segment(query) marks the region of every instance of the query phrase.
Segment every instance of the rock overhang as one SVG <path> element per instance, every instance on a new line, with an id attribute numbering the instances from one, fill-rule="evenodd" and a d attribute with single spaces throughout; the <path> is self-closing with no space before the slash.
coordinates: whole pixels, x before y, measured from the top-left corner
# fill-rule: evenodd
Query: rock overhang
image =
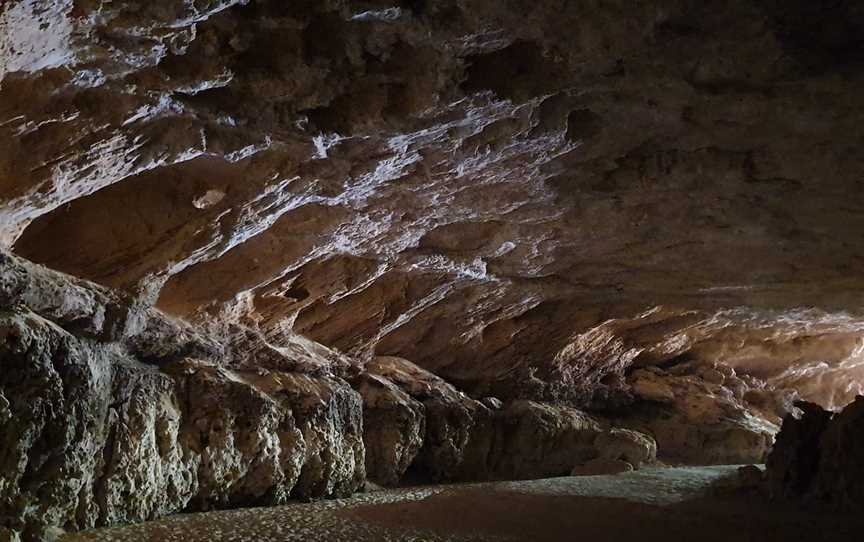
<path id="1" fill-rule="evenodd" d="M 113 287 L 191 322 L 251 325 L 274 345 L 297 333 L 355 356 L 398 355 L 412 360 L 478 395 L 552 399 L 602 407 L 627 402 L 626 375 L 635 367 L 696 362 L 722 364 L 776 386 L 793 387 L 828 406 L 841 406 L 859 391 L 861 212 L 860 56 L 855 46 L 862 15 L 854 2 L 841 2 L 832 13 L 799 2 L 695 6 L 673 1 L 592 5 L 476 1 L 466 2 L 174 2 L 145 7 L 122 3 L 56 2 L 46 11 L 20 0 L 3 7 L 4 55 L 0 188 L 3 239 L 15 252 L 39 263 Z"/>

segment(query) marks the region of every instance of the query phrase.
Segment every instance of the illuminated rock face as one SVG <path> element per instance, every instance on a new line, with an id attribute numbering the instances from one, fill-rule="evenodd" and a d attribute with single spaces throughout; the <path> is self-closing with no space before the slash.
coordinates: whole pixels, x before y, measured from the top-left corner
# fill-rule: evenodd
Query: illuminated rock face
<path id="1" fill-rule="evenodd" d="M 285 503 L 289 500 L 344 496 L 360 489 L 367 478 L 393 486 L 414 475 L 427 480 L 477 480 L 534 478 L 569 474 L 575 465 L 597 459 L 626 460 L 636 468 L 656 461 L 657 446 L 649 435 L 613 427 L 610 422 L 569 406 L 525 401 L 503 404 L 495 398 L 473 399 L 434 375 L 400 358 L 379 358 L 365 364 L 295 336 L 292 347 L 272 347 L 253 329 L 239 329 L 215 338 L 133 302 L 128 296 L 37 266 L 0 252 L 0 436 L 0 528 L 40 541 L 56 527 L 71 530 L 149 520 L 178 511 Z"/>
<path id="2" fill-rule="evenodd" d="M 271 370 L 247 367 L 244 363 L 218 364 L 231 358 L 230 345 L 208 339 L 191 328 L 172 322 L 157 312 L 133 306 L 121 296 L 0 254 L 0 295 L 4 307 L 0 316 L 0 428 L 2 432 L 0 472 L 2 526 L 23 532 L 25 539 L 40 540 L 51 525 L 71 529 L 148 520 L 179 510 L 286 502 L 290 498 L 308 498 L 351 494 L 365 479 L 361 397 L 339 376 L 345 369 L 338 355 L 323 348 L 273 352 L 304 370 Z M 251 338 L 233 343 L 252 345 Z"/>
<path id="3" fill-rule="evenodd" d="M 462 417 L 488 420 L 488 436 L 507 419 L 552 419 L 546 439 L 571 427 L 611 422 L 652 434 L 664 460 L 694 462 L 759 461 L 796 394 L 834 409 L 849 403 L 862 389 L 862 238 L 864 194 L 862 44 L 864 9 L 859 2 L 768 1 L 600 3 L 502 0 L 380 1 L 177 0 L 150 2 L 75 0 L 8 0 L 0 5 L 0 243 L 13 254 L 107 287 L 96 301 L 95 287 L 33 274 L 7 323 L 46 338 L 57 330 L 37 318 L 58 322 L 75 339 L 46 339 L 38 358 L 65 340 L 118 346 L 136 362 L 162 367 L 146 391 L 165 406 L 191 359 L 204 362 L 195 377 L 217 397 L 245 392 L 258 407 L 248 438 L 266 448 L 267 466 L 204 466 L 176 458 L 177 501 L 223 505 L 259 496 L 266 484 L 285 486 L 316 454 L 282 464 L 287 436 L 322 430 L 319 441 L 357 455 L 357 416 L 366 416 L 368 453 L 295 482 L 313 495 L 351 490 L 364 461 L 377 480 L 394 483 L 415 465 L 436 478 L 456 477 L 469 449 Z M 281 385 L 328 397 L 310 430 L 284 421 L 295 405 L 267 398 Z M 380 359 L 399 359 L 450 390 L 432 398 L 370 369 Z M 486 463 L 474 475 L 500 477 L 561 470 L 560 459 L 543 456 Z M 151 405 L 144 418 L 174 430 L 175 418 Z M 256 371 L 305 376 L 314 380 L 258 381 Z M 0 271 L 14 290 L 20 265 L 6 262 Z M 448 406 L 447 424 L 431 425 L 428 412 Z M 201 452 L 189 440 L 162 459 Z M 435 449 L 436 434 L 462 443 Z M 254 483 L 241 481 L 243 469 L 257 469 Z M 136 517 L 157 513 L 141 503 Z"/>

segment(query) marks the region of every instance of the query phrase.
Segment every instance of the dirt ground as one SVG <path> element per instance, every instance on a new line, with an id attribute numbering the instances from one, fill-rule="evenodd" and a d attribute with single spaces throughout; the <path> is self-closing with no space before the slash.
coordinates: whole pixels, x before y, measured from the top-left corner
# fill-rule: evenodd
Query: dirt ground
<path id="1" fill-rule="evenodd" d="M 841 514 L 772 502 L 757 491 L 735 488 L 735 466 L 687 468 L 657 468 L 610 476 L 568 477 L 528 481 L 419 487 L 363 493 L 347 499 L 274 507 L 178 515 L 147 523 L 65 535 L 62 542 L 136 541 L 157 542 L 509 542 L 633 542 L 773 542 L 856 542 L 864 539 L 864 515 Z"/>
<path id="2" fill-rule="evenodd" d="M 345 517 L 390 528 L 429 531 L 456 538 L 478 534 L 512 540 L 539 542 L 557 542 L 584 540 L 611 542 L 624 541 L 698 541 L 702 542 L 837 541 L 851 542 L 864 539 L 864 518 L 811 512 L 797 508 L 774 505 L 757 496 L 738 494 L 700 498 L 668 506 L 662 506 L 629 501 L 621 498 L 544 495 L 497 490 L 472 489 L 439 493 L 421 501 L 359 506 L 341 511 Z"/>

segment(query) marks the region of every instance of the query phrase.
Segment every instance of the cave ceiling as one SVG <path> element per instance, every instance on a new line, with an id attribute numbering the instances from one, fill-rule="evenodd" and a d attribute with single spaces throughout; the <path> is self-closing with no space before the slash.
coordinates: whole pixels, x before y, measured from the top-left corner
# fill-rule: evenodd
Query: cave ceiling
<path id="1" fill-rule="evenodd" d="M 276 346 L 295 333 L 363 360 L 375 355 L 402 356 L 478 395 L 551 397 L 585 404 L 634 367 L 697 362 L 726 365 L 832 405 L 850 401 L 864 372 L 864 70 L 864 5 L 853 1 L 834 2 L 725 0 L 720 2 L 652 1 L 396 0 L 392 1 L 162 0 L 153 2 L 77 0 L 11 0 L 0 7 L 0 243 L 26 259 L 127 293 L 187 322 L 233 323 L 258 329 Z"/>

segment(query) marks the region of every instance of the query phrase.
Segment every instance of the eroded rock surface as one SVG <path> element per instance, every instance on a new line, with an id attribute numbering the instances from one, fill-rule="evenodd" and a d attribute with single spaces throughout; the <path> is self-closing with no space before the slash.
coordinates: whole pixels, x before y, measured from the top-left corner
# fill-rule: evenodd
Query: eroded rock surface
<path id="1" fill-rule="evenodd" d="M 364 359 L 385 355 L 405 357 L 475 396 L 613 407 L 629 401 L 624 375 L 633 364 L 667 364 L 683 357 L 728 365 L 832 408 L 844 406 L 861 390 L 861 259 L 862 91 L 860 40 L 864 19 L 859 2 L 749 2 L 613 1 L 600 4 L 474 0 L 432 2 L 179 0 L 144 6 L 132 1 L 8 0 L 0 9 L 0 241 L 31 260 L 123 290 L 140 303 L 223 330 L 256 324 L 271 347 L 288 348 L 293 332 Z"/>
<path id="2" fill-rule="evenodd" d="M 657 446 L 651 437 L 637 432 L 613 427 L 605 420 L 569 406 L 520 400 L 504 404 L 493 398 L 473 399 L 440 378 L 403 359 L 383 356 L 368 364 L 365 368 L 380 386 L 371 389 L 361 388 L 365 403 L 367 448 L 373 450 L 377 447 L 382 451 L 369 455 L 367 460 L 388 475 L 378 477 L 384 484 L 397 479 L 411 467 L 412 474 L 438 480 L 525 479 L 566 475 L 577 465 L 599 458 L 628 461 L 637 467 L 656 461 Z M 398 408 L 380 411 L 382 389 L 386 398 L 399 398 Z M 407 419 L 411 426 L 397 433 L 393 427 L 405 427 Z M 404 441 L 406 436 L 411 438 L 409 448 Z"/>
<path id="3" fill-rule="evenodd" d="M 653 367 L 634 371 L 628 378 L 637 402 L 616 418 L 617 422 L 652 435 L 656 439 L 659 458 L 670 463 L 697 464 L 729 464 L 762 463 L 771 448 L 781 417 L 793 409 L 791 399 L 795 394 L 766 389 L 764 384 L 754 379 L 739 378 L 730 367 L 705 367 L 699 364 L 682 364 L 669 371 Z"/>
<path id="4" fill-rule="evenodd" d="M 613 427 L 606 421 L 570 406 L 521 400 L 473 399 L 439 377 L 401 358 L 381 357 L 364 364 L 298 337 L 289 338 L 294 348 L 273 348 L 253 329 L 237 329 L 214 336 L 135 303 L 127 296 L 3 254 L 0 263 L 0 364 L 0 526 L 25 540 L 44 540 L 56 529 L 74 530 L 148 520 L 179 511 L 261 505 L 352 494 L 368 479 L 391 486 L 420 475 L 428 480 L 474 480 L 532 478 L 568 474 L 576 465 L 596 459 L 624 460 L 637 466 L 654 462 L 657 447 L 649 436 Z"/>
<path id="5" fill-rule="evenodd" d="M 173 0 L 169 1 L 7 0 L 0 4 L 0 305 L 4 321 L 0 426 L 4 427 L 2 523 L 33 539 L 45 525 L 71 528 L 144 519 L 178 509 L 235 506 L 348 493 L 370 478 L 391 486 L 408 478 L 485 479 L 557 475 L 581 465 L 663 461 L 692 463 L 759 462 L 796 397 L 838 410 L 864 390 L 864 303 L 862 297 L 864 134 L 864 10 L 860 2 L 615 0 L 600 3 L 505 0 L 393 1 Z M 6 250 L 77 278 L 35 267 Z"/>
<path id="6" fill-rule="evenodd" d="M 176 511 L 282 503 L 295 498 L 347 495 L 357 490 L 365 480 L 361 397 L 344 380 L 332 375 L 235 368 L 216 364 L 221 358 L 141 357 L 136 347 L 138 334 L 152 332 L 147 326 L 138 326 L 108 340 L 90 315 L 111 312 L 106 291 L 66 278 L 64 303 L 53 304 L 46 297 L 37 313 L 25 302 L 5 304 L 0 317 L 0 435 L 0 520 L 5 528 L 20 532 L 26 540 L 40 540 L 55 526 L 71 530 L 151 519 Z M 0 288 L 5 299 L 26 297 L 28 283 L 64 285 L 64 276 L 3 256 L 4 279 L 13 271 L 19 282 L 4 280 Z M 160 319 L 164 346 L 186 343 L 196 332 L 150 311 L 123 306 L 132 320 Z M 318 368 L 328 365 L 326 359 L 316 359 Z"/>

